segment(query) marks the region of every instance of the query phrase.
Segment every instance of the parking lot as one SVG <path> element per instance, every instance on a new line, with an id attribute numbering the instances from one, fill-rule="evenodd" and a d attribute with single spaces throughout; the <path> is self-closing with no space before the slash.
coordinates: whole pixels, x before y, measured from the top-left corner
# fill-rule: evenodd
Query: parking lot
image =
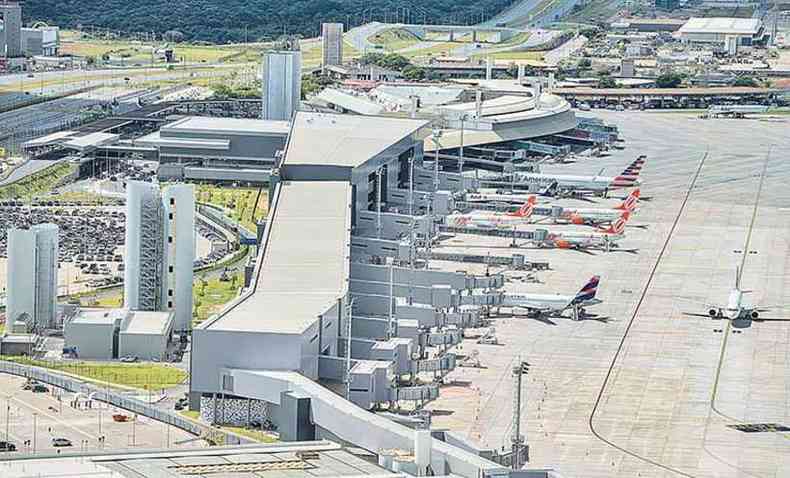
<path id="1" fill-rule="evenodd" d="M 790 421 L 790 322 L 748 322 L 747 327 L 731 327 L 724 322 L 684 314 L 708 311 L 705 304 L 725 304 L 738 267 L 745 258 L 742 287 L 753 291 L 747 300 L 757 305 L 790 305 L 790 249 L 790 190 L 786 185 L 790 175 L 790 120 L 701 120 L 692 114 L 641 112 L 595 112 L 619 126 L 627 147 L 605 158 L 563 166 L 546 166 L 546 171 L 594 175 L 603 167 L 613 173 L 639 154 L 647 155 L 640 209 L 629 222 L 621 250 L 610 252 L 511 248 L 509 239 L 458 235 L 438 250 L 468 250 L 477 254 L 508 255 L 521 252 L 528 260 L 550 263 L 550 270 L 536 273 L 539 284 L 516 279 L 506 283 L 506 291 L 574 294 L 592 274 L 601 274 L 599 296 L 604 302 L 587 310 L 596 315 L 579 323 L 566 318 L 534 319 L 504 315 L 491 321 L 501 345 L 480 345 L 470 336 L 458 352 L 479 358 L 481 368 L 458 368 L 449 377 L 453 381 L 428 408 L 434 409 L 433 427 L 450 429 L 485 448 L 510 449 L 512 398 L 512 366 L 520 360 L 529 362 L 521 427 L 530 447 L 530 468 L 550 467 L 569 477 L 784 477 L 790 469 L 789 434 L 783 431 Z M 748 250 L 744 250 L 762 170 L 767 160 L 767 169 Z M 437 267 L 485 272 L 485 266 L 436 262 Z M 771 311 L 771 317 L 788 318 L 788 308 Z M 685 201 L 695 171 L 700 175 Z M 601 206 L 613 204 L 615 200 L 594 200 Z"/>
<path id="2" fill-rule="evenodd" d="M 19 452 L 51 453 L 86 450 L 115 450 L 131 448 L 177 448 L 206 446 L 202 440 L 193 440 L 193 436 L 176 428 L 139 416 L 134 419 L 128 412 L 93 401 L 90 408 L 85 407 L 84 398 L 80 410 L 71 406 L 75 394 L 47 387 L 47 391 L 38 393 L 23 389 L 26 379 L 0 374 L 0 401 L 0 440 L 6 440 L 14 444 Z M 65 438 L 72 446 L 53 447 L 53 439 Z M 112 419 L 114 414 L 126 415 L 128 422 L 117 422 Z"/>

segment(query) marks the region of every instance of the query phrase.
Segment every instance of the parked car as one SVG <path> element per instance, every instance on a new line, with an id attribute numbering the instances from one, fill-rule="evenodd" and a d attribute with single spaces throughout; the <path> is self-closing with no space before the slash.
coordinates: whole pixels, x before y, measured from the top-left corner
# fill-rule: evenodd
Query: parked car
<path id="1" fill-rule="evenodd" d="M 72 446 L 72 442 L 69 439 L 60 437 L 58 438 L 53 438 L 51 443 L 53 447 L 68 447 Z"/>
<path id="2" fill-rule="evenodd" d="M 5 441 L 0 441 L 0 452 L 12 452 L 16 451 L 16 447 L 13 443 Z"/>
<path id="3" fill-rule="evenodd" d="M 49 392 L 49 388 L 42 384 L 37 384 L 32 387 L 32 392 L 35 393 L 44 393 Z"/>
<path id="4" fill-rule="evenodd" d="M 135 356 L 125 356 L 120 358 L 120 361 L 126 363 L 134 363 L 138 361 L 138 358 Z"/>

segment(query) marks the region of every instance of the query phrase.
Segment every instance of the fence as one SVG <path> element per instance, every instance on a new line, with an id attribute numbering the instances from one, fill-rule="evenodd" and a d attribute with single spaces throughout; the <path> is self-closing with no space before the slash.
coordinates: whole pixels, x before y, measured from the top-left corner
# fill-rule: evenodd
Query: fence
<path id="1" fill-rule="evenodd" d="M 136 414 L 144 416 L 175 427 L 197 436 L 207 439 L 211 443 L 221 445 L 234 445 L 254 442 L 253 440 L 200 424 L 137 399 L 57 373 L 52 372 L 40 367 L 24 365 L 0 360 L 0 373 L 5 373 L 37 380 L 73 393 L 80 393 L 95 400 L 101 401 Z"/>

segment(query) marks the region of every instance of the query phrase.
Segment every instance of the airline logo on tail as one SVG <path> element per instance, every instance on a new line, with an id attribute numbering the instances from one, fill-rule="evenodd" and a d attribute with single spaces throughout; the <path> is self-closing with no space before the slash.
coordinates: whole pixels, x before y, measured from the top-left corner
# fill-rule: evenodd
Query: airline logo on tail
<path id="1" fill-rule="evenodd" d="M 609 228 L 601 229 L 601 232 L 608 234 L 620 235 L 624 232 L 625 226 L 627 221 L 630 216 L 630 211 L 624 211 L 620 217 L 612 224 L 611 224 Z"/>
<path id="2" fill-rule="evenodd" d="M 646 156 L 640 156 L 627 167 L 623 171 L 620 175 L 616 176 L 612 182 L 611 186 L 616 187 L 628 187 L 637 186 L 640 184 L 639 175 L 646 160 Z"/>
<path id="3" fill-rule="evenodd" d="M 530 217 L 534 209 L 536 202 L 536 196 L 530 196 L 525 204 L 522 205 L 517 211 L 506 214 L 514 217 Z"/>
<path id="4" fill-rule="evenodd" d="M 597 292 L 598 284 L 599 286 L 600 276 L 597 275 L 592 277 L 576 295 L 573 299 L 571 304 L 578 304 L 587 302 L 595 299 Z"/>
<path id="5" fill-rule="evenodd" d="M 619 205 L 615 207 L 615 209 L 633 212 L 636 208 L 638 204 L 640 193 L 640 189 L 638 188 L 633 190 L 623 202 Z"/>

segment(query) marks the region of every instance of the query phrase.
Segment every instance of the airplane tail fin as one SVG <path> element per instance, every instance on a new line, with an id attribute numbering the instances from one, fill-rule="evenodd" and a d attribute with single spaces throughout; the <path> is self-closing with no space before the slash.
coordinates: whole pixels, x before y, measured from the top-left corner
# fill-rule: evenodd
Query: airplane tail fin
<path id="1" fill-rule="evenodd" d="M 630 212 L 626 210 L 621 215 L 617 220 L 612 223 L 609 227 L 604 229 L 599 229 L 603 232 L 609 234 L 622 234 L 624 231 L 626 223 L 630 216 Z"/>
<path id="2" fill-rule="evenodd" d="M 636 188 L 628 195 L 626 199 L 621 202 L 615 209 L 627 211 L 631 212 L 636 209 L 639 199 L 640 193 L 640 189 Z"/>
<path id="3" fill-rule="evenodd" d="M 589 301 L 595 299 L 596 294 L 600 279 L 600 276 L 596 275 L 591 278 L 581 289 L 574 297 L 572 301 L 573 304 L 581 303 Z"/>
<path id="4" fill-rule="evenodd" d="M 509 214 L 516 217 L 530 217 L 534 209 L 536 202 L 536 196 L 533 195 L 528 198 L 526 203 L 525 203 L 515 212 Z"/>
<path id="5" fill-rule="evenodd" d="M 641 155 L 622 171 L 622 173 L 615 178 L 612 185 L 618 187 L 624 187 L 635 186 L 639 184 L 639 176 L 646 161 L 646 156 Z"/>

